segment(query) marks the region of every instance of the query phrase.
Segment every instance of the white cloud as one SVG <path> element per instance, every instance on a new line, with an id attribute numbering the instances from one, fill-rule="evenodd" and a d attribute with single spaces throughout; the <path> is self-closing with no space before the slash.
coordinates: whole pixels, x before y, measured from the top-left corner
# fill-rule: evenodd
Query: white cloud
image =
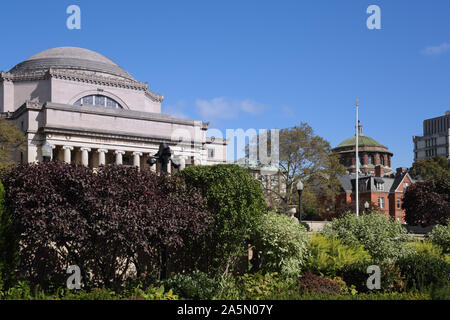
<path id="1" fill-rule="evenodd" d="M 287 117 L 292 117 L 294 116 L 294 112 L 293 109 L 288 106 L 283 106 L 281 110 L 283 115 Z"/>
<path id="2" fill-rule="evenodd" d="M 241 112 L 253 115 L 257 115 L 267 108 L 265 105 L 261 104 L 250 99 L 239 100 L 233 101 L 229 100 L 224 97 L 219 97 L 209 100 L 197 99 L 195 103 L 196 111 L 201 116 L 203 120 L 228 119 L 236 119 Z"/>
<path id="3" fill-rule="evenodd" d="M 450 44 L 448 43 L 442 43 L 441 45 L 435 46 L 430 46 L 421 51 L 423 52 L 421 53 L 428 55 L 439 55 L 445 52 L 450 50 Z"/>
<path id="4" fill-rule="evenodd" d="M 162 112 L 170 115 L 175 118 L 182 118 L 186 119 L 190 117 L 189 116 L 185 114 L 184 110 L 186 107 L 186 103 L 184 100 L 180 100 L 175 103 L 175 104 L 164 106 Z"/>

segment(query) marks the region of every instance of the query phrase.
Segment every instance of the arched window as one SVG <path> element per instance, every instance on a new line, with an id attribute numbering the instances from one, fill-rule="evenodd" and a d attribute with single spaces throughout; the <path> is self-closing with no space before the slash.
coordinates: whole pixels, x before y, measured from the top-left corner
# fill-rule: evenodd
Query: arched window
<path id="1" fill-rule="evenodd" d="M 123 108 L 119 103 L 112 99 L 106 96 L 100 95 L 88 95 L 77 100 L 74 104 L 75 105 L 79 106 L 83 105 L 94 106 L 100 106 L 108 108 Z"/>

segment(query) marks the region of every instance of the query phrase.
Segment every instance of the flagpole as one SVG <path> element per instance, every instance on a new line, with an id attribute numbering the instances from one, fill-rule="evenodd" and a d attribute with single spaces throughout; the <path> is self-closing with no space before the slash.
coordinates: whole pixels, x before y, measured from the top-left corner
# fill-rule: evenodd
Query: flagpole
<path id="1" fill-rule="evenodd" d="M 360 101 L 356 100 L 356 215 L 359 216 L 359 150 L 358 148 L 359 144 L 359 134 L 358 115 L 358 106 L 359 102 Z"/>

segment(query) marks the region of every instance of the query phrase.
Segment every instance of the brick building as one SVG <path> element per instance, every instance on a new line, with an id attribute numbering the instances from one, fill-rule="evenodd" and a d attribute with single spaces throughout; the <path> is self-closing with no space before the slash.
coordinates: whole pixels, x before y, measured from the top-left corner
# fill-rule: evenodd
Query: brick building
<path id="1" fill-rule="evenodd" d="M 406 168 L 398 168 L 394 173 L 391 168 L 391 158 L 393 154 L 389 152 L 387 147 L 381 144 L 374 139 L 369 137 L 363 136 L 361 126 L 359 126 L 359 152 L 360 170 L 358 182 L 359 188 L 359 203 L 364 207 L 365 202 L 371 203 L 380 209 L 380 211 L 404 223 L 404 211 L 402 208 L 402 200 L 406 188 L 414 182 Z M 337 195 L 335 200 L 331 201 L 324 200 L 323 204 L 326 211 L 335 211 L 355 203 L 356 171 L 356 162 L 355 151 L 356 137 L 351 137 L 343 142 L 333 149 L 334 152 L 340 155 L 340 161 L 347 169 L 347 174 L 339 176 L 342 187 L 341 192 Z"/>

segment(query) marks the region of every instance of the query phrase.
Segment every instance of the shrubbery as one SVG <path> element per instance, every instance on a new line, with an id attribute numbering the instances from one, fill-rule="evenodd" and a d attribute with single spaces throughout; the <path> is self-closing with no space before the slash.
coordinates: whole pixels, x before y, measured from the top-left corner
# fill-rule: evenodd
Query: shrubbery
<path id="1" fill-rule="evenodd" d="M 371 213 L 358 216 L 354 214 L 349 214 L 341 218 L 333 220 L 330 224 L 325 226 L 322 232 L 326 236 L 339 238 L 346 244 L 355 246 L 362 245 L 367 250 L 372 258 L 373 262 L 378 263 L 390 261 L 392 262 L 408 253 L 408 248 L 406 244 L 408 240 L 407 232 L 398 221 L 393 221 L 390 217 L 377 213 Z"/>
<path id="2" fill-rule="evenodd" d="M 449 285 L 450 264 L 440 257 L 436 257 L 423 252 L 415 252 L 399 259 L 397 262 L 397 266 L 399 267 L 404 278 L 406 289 L 416 289 L 421 290 L 428 289 L 432 286 L 439 288 L 444 287 Z"/>
<path id="3" fill-rule="evenodd" d="M 436 225 L 433 229 L 429 234 L 428 236 L 428 240 L 442 248 L 444 254 L 449 254 L 450 252 L 450 224 L 446 224 L 448 225 Z"/>
<path id="4" fill-rule="evenodd" d="M 215 276 L 219 273 L 236 270 L 247 249 L 246 244 L 252 233 L 254 226 L 258 224 L 260 219 L 267 209 L 261 185 L 251 177 L 247 170 L 239 166 L 230 164 L 221 164 L 209 166 L 192 166 L 180 171 L 179 175 L 186 181 L 187 185 L 198 190 L 207 201 L 208 210 L 212 214 L 214 221 L 208 233 L 198 241 L 191 243 L 185 258 L 193 260 L 191 270 L 198 269 Z"/>
<path id="5" fill-rule="evenodd" d="M 308 265 L 313 271 L 322 273 L 328 276 L 334 277 L 340 274 L 340 271 L 347 266 L 357 263 L 364 263 L 369 262 L 371 258 L 367 251 L 360 245 L 347 245 L 337 238 L 331 238 L 318 234 L 314 234 L 311 238 L 309 248 L 311 256 L 308 262 Z"/>
<path id="6" fill-rule="evenodd" d="M 68 265 L 75 264 L 81 268 L 84 284 L 88 286 L 105 287 L 119 286 L 132 275 L 130 267 L 135 266 L 138 278 L 147 279 L 157 276 L 160 266 L 160 257 L 163 250 L 180 248 L 186 240 L 199 235 L 207 229 L 210 219 L 201 196 L 178 179 L 164 175 L 158 176 L 149 171 L 119 166 L 101 167 L 97 174 L 82 166 L 75 166 L 57 162 L 21 165 L 15 168 L 3 177 L 7 198 L 6 203 L 11 215 L 14 231 L 20 241 L 20 260 L 17 266 L 19 279 L 24 279 L 45 288 L 65 283 L 67 276 L 65 271 Z"/>
<path id="7" fill-rule="evenodd" d="M 298 276 L 309 258 L 309 254 L 307 245 L 308 241 L 308 236 L 303 226 L 294 222 L 292 218 L 274 213 L 267 213 L 262 217 L 260 222 L 254 226 L 254 235 L 252 239 L 255 248 L 252 252 L 256 255 L 260 250 L 262 252 L 261 261 L 261 272 L 277 272 L 285 276 Z"/>
<path id="8" fill-rule="evenodd" d="M 174 293 L 181 297 L 185 299 L 202 300 L 209 300 L 216 296 L 218 292 L 218 287 L 215 280 L 210 278 L 204 273 L 200 271 L 196 270 L 195 272 L 183 274 L 183 273 L 173 275 L 168 280 L 163 281 L 163 285 L 168 288 L 172 288 Z"/>

